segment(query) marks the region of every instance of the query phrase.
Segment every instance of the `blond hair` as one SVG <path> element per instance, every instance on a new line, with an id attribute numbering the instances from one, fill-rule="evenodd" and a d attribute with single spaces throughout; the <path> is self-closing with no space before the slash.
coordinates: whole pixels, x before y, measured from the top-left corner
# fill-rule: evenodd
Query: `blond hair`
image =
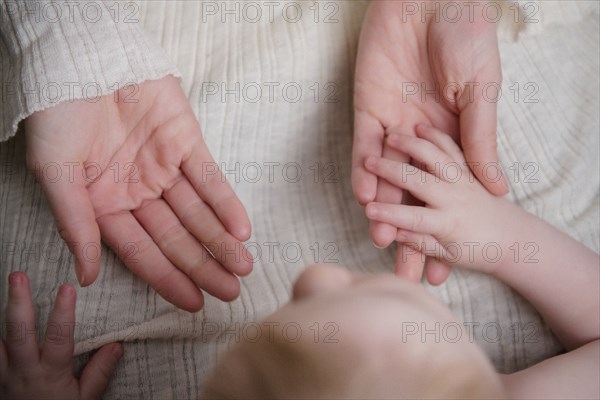
<path id="1" fill-rule="evenodd" d="M 463 399 L 506 398 L 499 379 L 487 361 L 477 360 L 477 356 L 471 360 L 464 356 L 465 346 L 440 346 L 433 343 L 414 343 L 399 352 L 392 351 L 385 357 L 359 350 L 350 343 L 317 343 L 309 341 L 291 342 L 280 336 L 272 338 L 263 338 L 255 343 L 243 342 L 236 346 L 223 357 L 206 383 L 204 399 L 372 399 L 395 398 Z"/>

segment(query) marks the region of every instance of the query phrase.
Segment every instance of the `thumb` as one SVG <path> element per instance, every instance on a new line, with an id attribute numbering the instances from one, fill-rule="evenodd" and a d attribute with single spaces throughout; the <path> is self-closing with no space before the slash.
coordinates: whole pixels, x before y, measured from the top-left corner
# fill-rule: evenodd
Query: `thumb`
<path id="1" fill-rule="evenodd" d="M 490 99 L 486 99 L 482 96 L 474 96 L 460 112 L 460 138 L 466 161 L 473 173 L 489 192 L 498 196 L 507 194 L 509 189 L 498 160 L 497 151 L 497 138 L 496 134 L 497 114 L 496 103 Z"/>
<path id="2" fill-rule="evenodd" d="M 109 382 L 110 378 L 123 354 L 123 346 L 119 343 L 111 343 L 100 348 L 94 355 L 83 371 L 80 381 L 80 390 L 81 398 L 88 399 L 100 399 Z"/>
<path id="3" fill-rule="evenodd" d="M 95 214 L 88 191 L 83 182 L 68 178 L 61 172 L 59 180 L 52 176 L 45 177 L 40 171 L 36 171 L 39 179 L 45 192 L 52 210 L 57 226 L 60 235 L 67 244 L 71 253 L 75 256 L 75 268 L 78 280 L 81 286 L 86 286 L 94 282 L 99 271 L 101 247 L 100 242 L 100 232 L 96 221 Z"/>

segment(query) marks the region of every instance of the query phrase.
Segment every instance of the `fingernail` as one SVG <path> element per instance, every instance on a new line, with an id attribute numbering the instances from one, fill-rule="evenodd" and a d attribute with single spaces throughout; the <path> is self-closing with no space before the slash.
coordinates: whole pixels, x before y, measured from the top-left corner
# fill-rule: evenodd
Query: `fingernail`
<path id="1" fill-rule="evenodd" d="M 387 139 L 390 144 L 394 144 L 398 143 L 398 135 L 392 134 L 393 135 L 389 135 Z"/>
<path id="2" fill-rule="evenodd" d="M 251 228 L 247 226 L 237 227 L 237 235 L 233 235 L 241 241 L 244 241 L 250 238 L 251 234 Z"/>
<path id="3" fill-rule="evenodd" d="M 83 287 L 85 282 L 85 276 L 83 272 L 83 271 L 80 270 L 80 268 L 76 268 L 76 274 L 79 285 Z"/>
<path id="4" fill-rule="evenodd" d="M 243 260 L 251 264 L 254 262 L 254 258 L 252 254 L 249 250 L 244 247 L 243 246 L 242 255 Z"/>
<path id="5" fill-rule="evenodd" d="M 366 206 L 366 213 L 367 217 L 371 218 L 375 218 L 377 216 L 379 209 L 378 211 L 377 206 L 376 206 L 372 204 Z"/>
<path id="6" fill-rule="evenodd" d="M 16 272 L 14 272 L 9 275 L 9 282 L 10 286 L 15 287 L 19 287 L 22 285 L 23 281 L 21 274 Z"/>
<path id="7" fill-rule="evenodd" d="M 384 249 L 387 247 L 382 246 L 378 246 L 373 240 L 372 242 L 373 246 L 378 249 Z"/>
<path id="8" fill-rule="evenodd" d="M 368 168 L 372 168 L 376 166 L 377 162 L 377 158 L 370 156 L 372 157 L 368 157 L 365 162 L 365 166 Z"/>
<path id="9" fill-rule="evenodd" d="M 120 358 L 123 354 L 123 347 L 121 344 L 117 343 L 112 346 L 111 352 L 116 358 Z"/>
<path id="10" fill-rule="evenodd" d="M 74 288 L 70 285 L 62 285 L 59 289 L 58 295 L 62 297 L 72 297 L 74 294 Z"/>

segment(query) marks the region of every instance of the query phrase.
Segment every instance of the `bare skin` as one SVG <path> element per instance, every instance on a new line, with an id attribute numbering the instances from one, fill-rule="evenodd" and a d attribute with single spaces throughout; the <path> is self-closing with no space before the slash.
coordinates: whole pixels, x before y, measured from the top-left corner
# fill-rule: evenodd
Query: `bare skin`
<path id="1" fill-rule="evenodd" d="M 128 98 L 133 91 L 127 89 L 96 99 L 65 102 L 46 110 L 35 113 L 25 120 L 28 166 L 35 170 L 53 211 L 59 232 L 75 256 L 75 266 L 80 285 L 85 286 L 94 282 L 99 272 L 101 239 L 111 246 L 129 269 L 151 285 L 167 300 L 184 310 L 197 311 L 204 305 L 201 289 L 227 302 L 239 296 L 240 286 L 236 275 L 245 276 L 252 271 L 252 258 L 241 242 L 249 238 L 251 229 L 245 209 L 219 170 L 203 139 L 199 124 L 179 83 L 174 77 L 169 76 L 160 80 L 143 82 L 135 96 Z M 46 166 L 60 166 L 59 174 Z M 225 254 L 224 249 L 236 251 Z"/>
<path id="2" fill-rule="evenodd" d="M 489 84 L 498 85 L 502 82 L 500 59 L 495 25 L 484 20 L 481 10 L 486 1 L 478 2 L 472 19 L 469 13 L 463 11 L 463 17 L 453 22 L 439 15 L 437 19 L 423 10 L 425 2 L 433 10 L 433 2 L 375 1 L 370 4 L 361 33 L 356 65 L 354 102 L 355 120 L 353 153 L 352 182 L 355 197 L 362 206 L 373 201 L 395 204 L 408 201 L 402 190 L 378 178 L 363 166 L 368 156 L 380 156 L 399 161 L 409 161 L 408 156 L 400 149 L 391 148 L 384 141 L 385 136 L 391 134 L 414 135 L 415 125 L 422 123 L 437 127 L 459 141 L 474 174 L 490 192 L 496 195 L 505 195 L 509 190 L 504 178 L 488 177 L 483 168 L 491 163 L 498 164 L 496 149 L 496 103 L 488 100 L 482 88 Z M 399 242 L 396 260 L 396 272 L 406 279 L 417 282 L 422 278 L 424 265 L 427 278 L 434 285 L 445 281 L 450 271 L 448 264 L 432 258 L 424 258 L 409 251 L 396 236 L 397 231 L 392 225 L 372 220 L 370 230 L 371 238 L 377 247 L 388 247 L 394 240 Z"/>
<path id="3" fill-rule="evenodd" d="M 23 272 L 14 272 L 9 277 L 9 296 L 6 311 L 7 335 L 6 340 L 0 340 L 0 397 L 8 399 L 100 399 L 118 362 L 123 354 L 123 346 L 118 343 L 107 344 L 96 352 L 84 369 L 80 379 L 76 379 L 73 374 L 73 352 L 74 348 L 73 329 L 75 322 L 75 312 L 76 290 L 70 285 L 64 285 L 59 288 L 53 310 L 51 314 L 42 348 L 38 347 L 35 325 L 35 317 L 28 277 Z"/>

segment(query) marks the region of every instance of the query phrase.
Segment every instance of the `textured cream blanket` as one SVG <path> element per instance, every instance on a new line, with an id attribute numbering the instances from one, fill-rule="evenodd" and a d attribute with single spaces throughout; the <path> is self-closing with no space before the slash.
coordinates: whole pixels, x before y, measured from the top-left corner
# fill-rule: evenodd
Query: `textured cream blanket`
<path id="1" fill-rule="evenodd" d="M 124 340 L 126 350 L 105 398 L 194 398 L 199 396 L 203 381 L 222 351 L 248 333 L 242 324 L 261 318 L 287 302 L 293 281 L 306 265 L 316 262 L 338 263 L 365 273 L 392 271 L 394 251 L 374 249 L 369 239 L 366 218 L 352 196 L 349 177 L 352 134 L 352 81 L 358 35 L 367 2 L 298 2 L 302 15 L 295 23 L 297 8 L 282 2 L 273 7 L 273 23 L 268 8 L 259 2 L 263 15 L 255 22 L 255 10 L 231 15 L 223 22 L 223 2 L 154 1 L 141 5 L 139 18 L 152 38 L 164 48 L 181 70 L 184 88 L 201 123 L 207 143 L 246 206 L 254 227 L 249 247 L 256 256 L 255 271 L 242 281 L 242 295 L 229 305 L 207 297 L 205 309 L 194 315 L 177 310 L 131 273 L 105 248 L 99 280 L 91 287 L 78 290 L 76 341 L 79 366 L 88 359 L 90 351 L 109 341 Z M 597 2 L 570 4 L 529 2 L 536 5 L 544 22 L 525 30 L 516 42 L 505 40 L 501 45 L 504 79 L 499 106 L 499 156 L 511 182 L 511 199 L 595 249 L 600 251 L 599 204 L 599 19 Z M 65 281 L 76 283 L 71 257 L 55 230 L 48 205 L 32 174 L 25 173 L 23 134 L 0 145 L 1 172 L 0 207 L 1 244 L 0 301 L 5 305 L 7 275 L 14 270 L 25 270 L 31 278 L 40 327 L 46 323 L 58 286 Z M 462 318 L 500 372 L 516 371 L 562 350 L 534 309 L 512 290 L 481 274 L 455 270 L 446 284 L 429 290 Z M 531 249 L 521 249 L 523 258 Z"/>

